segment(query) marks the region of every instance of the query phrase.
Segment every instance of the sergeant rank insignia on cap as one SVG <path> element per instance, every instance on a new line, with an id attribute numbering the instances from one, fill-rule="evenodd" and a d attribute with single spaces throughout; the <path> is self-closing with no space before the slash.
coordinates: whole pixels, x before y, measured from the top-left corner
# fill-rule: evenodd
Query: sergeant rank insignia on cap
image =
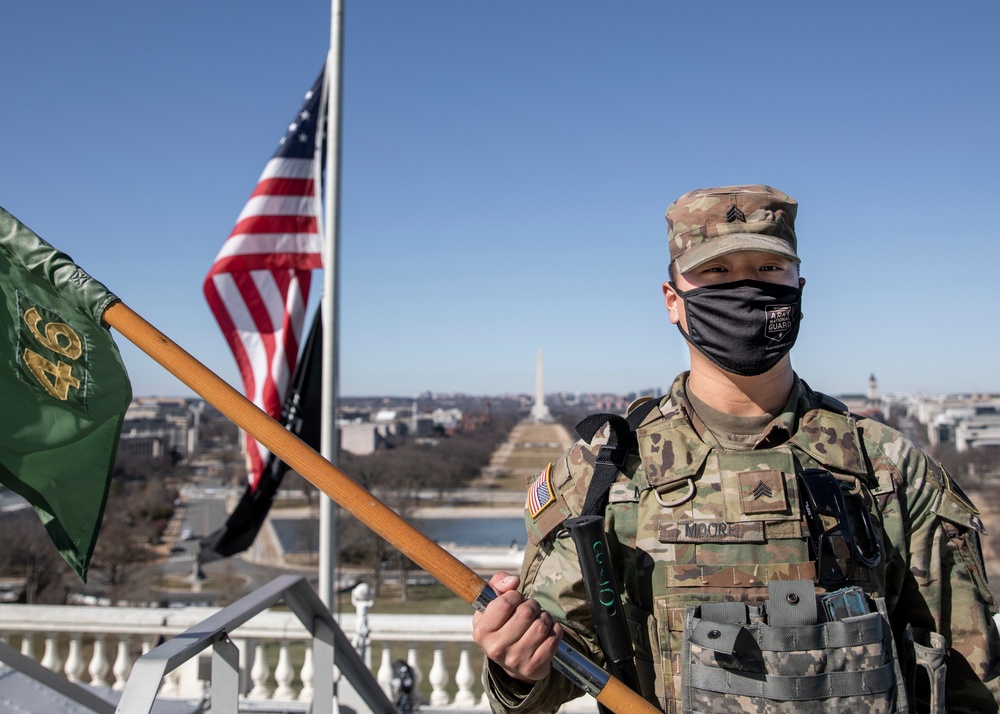
<path id="1" fill-rule="evenodd" d="M 551 487 L 551 463 L 535 478 L 528 490 L 526 504 L 525 508 L 533 520 L 547 507 L 556 501 L 556 498 Z"/>
<path id="2" fill-rule="evenodd" d="M 739 222 L 746 222 L 746 218 L 744 212 L 734 203 L 729 209 L 727 213 L 726 219 L 728 223 Z"/>

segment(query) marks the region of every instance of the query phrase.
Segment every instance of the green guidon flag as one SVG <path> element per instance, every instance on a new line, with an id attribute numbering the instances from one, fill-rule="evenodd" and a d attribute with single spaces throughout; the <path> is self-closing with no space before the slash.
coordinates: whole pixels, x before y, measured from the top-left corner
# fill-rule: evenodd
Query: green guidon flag
<path id="1" fill-rule="evenodd" d="M 131 400 L 131 387 L 117 348 L 108 330 L 101 326 L 101 314 L 117 298 L 64 255 L 45 242 L 0 207 L 0 483 L 23 496 L 35 508 L 58 550 L 84 582 L 103 517 L 123 416 Z"/>

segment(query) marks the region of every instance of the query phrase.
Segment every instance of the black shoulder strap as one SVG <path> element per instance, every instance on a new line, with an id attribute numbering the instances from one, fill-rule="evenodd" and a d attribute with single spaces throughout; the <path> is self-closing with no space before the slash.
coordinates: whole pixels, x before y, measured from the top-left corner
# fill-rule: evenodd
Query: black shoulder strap
<path id="1" fill-rule="evenodd" d="M 638 406 L 626 417 L 614 414 L 604 413 L 588 416 L 575 427 L 580 437 L 590 444 L 599 430 L 607 423 L 611 427 L 608 442 L 599 449 L 594 472 L 587 494 L 581 515 L 601 515 L 606 504 L 609 490 L 615 479 L 618 472 L 623 468 L 629 451 L 636 444 L 635 431 L 645 418 L 658 404 L 659 400 L 650 399 Z"/>

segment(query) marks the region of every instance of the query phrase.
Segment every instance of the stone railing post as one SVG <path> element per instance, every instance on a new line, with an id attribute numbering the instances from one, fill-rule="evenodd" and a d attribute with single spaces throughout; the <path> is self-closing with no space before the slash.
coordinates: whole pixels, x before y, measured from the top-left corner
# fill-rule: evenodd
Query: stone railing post
<path id="1" fill-rule="evenodd" d="M 275 679 L 277 686 L 273 694 L 273 699 L 286 701 L 295 699 L 295 692 L 291 685 L 295 677 L 295 673 L 292 667 L 289 648 L 289 643 L 287 639 L 283 639 L 280 643 L 279 648 L 279 658 L 274 673 Z"/>
<path id="2" fill-rule="evenodd" d="M 101 687 L 107 687 L 108 685 L 106 678 L 110 670 L 110 663 L 107 658 L 106 649 L 106 636 L 102 634 L 94 636 L 93 649 L 93 653 L 87 670 L 90 675 L 90 684 Z"/>
<path id="3" fill-rule="evenodd" d="M 49 633 L 45 639 L 43 658 L 39 664 L 54 672 L 58 672 L 63 664 L 58 653 L 57 636 L 55 633 Z"/>
<path id="4" fill-rule="evenodd" d="M 115 679 L 112 689 L 118 691 L 124 690 L 129 673 L 131 669 L 131 664 L 129 648 L 129 642 L 127 636 L 123 636 L 119 638 L 117 649 L 117 655 L 112 668 L 112 673 Z"/>
<path id="5" fill-rule="evenodd" d="M 444 707 L 448 705 L 449 701 L 449 696 L 446 689 L 449 682 L 448 677 L 448 671 L 445 665 L 444 658 L 444 652 L 441 647 L 435 646 L 433 653 L 432 666 L 428 673 L 428 681 L 433 689 L 429 699 L 430 706 L 435 707 Z"/>
<path id="6" fill-rule="evenodd" d="M 256 642 L 254 646 L 254 662 L 250 674 L 254 686 L 247 695 L 247 699 L 258 700 L 265 700 L 271 697 L 271 690 L 269 686 L 269 681 L 271 672 L 265 657 L 265 648 L 263 642 Z"/>
<path id="7" fill-rule="evenodd" d="M 32 659 L 35 659 L 34 646 L 34 635 L 30 632 L 22 632 L 21 647 L 21 654 Z"/>
<path id="8" fill-rule="evenodd" d="M 422 701 L 419 691 L 420 686 L 423 681 L 423 672 L 420 666 L 418 658 L 418 651 L 416 647 L 413 647 L 408 650 L 407 659 L 407 663 L 413 671 L 413 700 L 416 705 L 420 705 Z"/>
<path id="9" fill-rule="evenodd" d="M 392 686 L 393 672 L 391 654 L 391 647 L 387 644 L 383 644 L 380 666 L 376 674 L 376 679 L 382 689 L 391 700 L 393 697 Z"/>
<path id="10" fill-rule="evenodd" d="M 78 632 L 70 635 L 69 650 L 64 667 L 64 673 L 69 681 L 74 682 L 80 682 L 85 669 L 82 654 L 82 634 Z"/>
<path id="11" fill-rule="evenodd" d="M 315 668 L 313 660 L 313 649 L 310 642 L 307 641 L 304 655 L 304 659 L 302 667 L 300 671 L 300 678 L 302 682 L 302 687 L 299 693 L 298 700 L 311 702 L 315 693 L 314 685 L 315 673 Z"/>
<path id="12" fill-rule="evenodd" d="M 476 706 L 477 700 L 473 692 L 473 687 L 477 679 L 476 673 L 473 669 L 470 663 L 469 649 L 468 645 L 463 645 L 460 652 L 460 659 L 455 679 L 458 689 L 454 702 L 455 707 L 471 708 Z"/>

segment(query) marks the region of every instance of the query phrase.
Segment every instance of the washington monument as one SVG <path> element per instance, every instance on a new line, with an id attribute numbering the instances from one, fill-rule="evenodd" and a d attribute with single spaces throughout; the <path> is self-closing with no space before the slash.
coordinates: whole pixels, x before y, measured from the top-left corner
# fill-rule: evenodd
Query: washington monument
<path id="1" fill-rule="evenodd" d="M 531 417 L 534 422 L 548 422 L 553 420 L 545 402 L 543 384 L 543 377 L 542 354 L 541 349 L 538 349 L 536 360 L 536 382 L 534 403 L 531 409 Z"/>

